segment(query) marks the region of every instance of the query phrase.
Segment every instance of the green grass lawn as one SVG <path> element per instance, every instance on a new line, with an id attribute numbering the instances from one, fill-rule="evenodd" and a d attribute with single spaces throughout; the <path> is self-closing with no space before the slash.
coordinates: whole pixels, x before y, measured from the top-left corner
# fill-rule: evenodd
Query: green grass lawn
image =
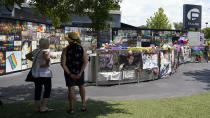
<path id="1" fill-rule="evenodd" d="M 89 100 L 87 101 L 88 111 L 83 113 L 79 111 L 80 105 L 82 105 L 78 102 L 75 103 L 76 111 L 74 115 L 70 115 L 65 112 L 68 108 L 68 101 L 62 102 L 50 102 L 49 105 L 50 107 L 55 108 L 55 111 L 48 113 L 33 113 L 34 106 L 33 102 L 22 102 L 16 103 L 6 104 L 2 107 L 0 107 L 0 118 L 210 118 L 210 93 L 207 94 L 197 95 L 186 97 L 177 98 L 161 99 L 147 100 L 125 101 L 93 101 Z"/>

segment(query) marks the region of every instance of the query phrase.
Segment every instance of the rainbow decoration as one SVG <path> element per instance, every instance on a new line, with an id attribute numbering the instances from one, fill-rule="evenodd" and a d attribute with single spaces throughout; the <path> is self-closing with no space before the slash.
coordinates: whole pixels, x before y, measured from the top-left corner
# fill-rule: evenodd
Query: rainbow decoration
<path id="1" fill-rule="evenodd" d="M 76 32 L 80 39 L 81 36 L 81 32 L 80 29 Z"/>
<path id="2" fill-rule="evenodd" d="M 3 44 L 3 46 L 13 46 L 13 44 Z"/>
<path id="3" fill-rule="evenodd" d="M 38 26 L 37 29 L 38 32 L 43 32 L 43 30 L 42 26 Z"/>
<path id="4" fill-rule="evenodd" d="M 12 54 L 11 55 L 7 57 L 11 66 L 12 70 L 14 70 L 17 66 L 18 65 L 17 62 L 16 58 L 14 53 Z"/>

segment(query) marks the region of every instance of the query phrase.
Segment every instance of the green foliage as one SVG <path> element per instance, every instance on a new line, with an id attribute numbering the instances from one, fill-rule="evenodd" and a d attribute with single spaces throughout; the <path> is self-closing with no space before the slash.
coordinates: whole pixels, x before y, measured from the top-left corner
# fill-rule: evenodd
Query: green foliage
<path id="1" fill-rule="evenodd" d="M 78 15 L 88 15 L 92 21 L 92 24 L 89 26 L 92 28 L 97 32 L 98 32 L 108 27 L 109 26 L 107 22 L 105 22 L 111 20 L 111 17 L 109 13 L 110 10 L 116 10 L 120 8 L 119 3 L 122 1 L 120 0 L 31 0 L 30 3 L 31 7 L 34 8 L 37 12 L 50 19 L 53 25 L 58 27 L 62 24 L 60 23 L 69 23 L 71 20 L 70 13 L 72 13 Z M 20 4 L 25 0 L 1 0 L 4 6 L 9 4 L 11 5 L 15 2 Z"/>
<path id="2" fill-rule="evenodd" d="M 147 19 L 147 26 L 148 28 L 157 29 L 172 29 L 172 26 L 169 21 L 168 18 L 164 12 L 164 9 L 163 8 L 159 8 L 157 12 L 154 13 L 154 16 L 151 16 L 151 17 Z"/>
<path id="3" fill-rule="evenodd" d="M 210 28 L 208 27 L 203 29 L 202 30 L 202 31 L 204 34 L 205 35 L 205 39 L 210 39 Z"/>
<path id="4" fill-rule="evenodd" d="M 173 23 L 175 30 L 183 30 L 183 23 L 181 22 L 175 22 Z"/>
<path id="5" fill-rule="evenodd" d="M 116 1 L 112 0 L 87 0 L 83 3 L 85 4 L 85 8 L 88 8 L 88 10 L 87 14 L 91 19 L 93 23 L 89 26 L 91 27 L 97 32 L 101 31 L 101 29 L 105 29 L 109 27 L 109 24 L 107 24 L 107 20 L 111 21 L 112 19 L 109 12 L 111 10 L 119 9 L 119 4 L 118 6 L 119 0 Z"/>

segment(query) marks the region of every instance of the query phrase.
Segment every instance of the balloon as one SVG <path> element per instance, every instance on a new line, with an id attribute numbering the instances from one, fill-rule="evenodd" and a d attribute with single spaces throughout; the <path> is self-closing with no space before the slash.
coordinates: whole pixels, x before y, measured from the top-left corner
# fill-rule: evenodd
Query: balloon
<path id="1" fill-rule="evenodd" d="M 156 76 L 158 73 L 158 69 L 156 67 L 154 70 L 153 68 L 153 72 Z"/>
<path id="2" fill-rule="evenodd" d="M 183 42 L 182 38 L 178 39 L 178 44 L 182 44 Z"/>
<path id="3" fill-rule="evenodd" d="M 183 42 L 185 44 L 187 44 L 189 41 L 189 39 L 184 39 Z"/>

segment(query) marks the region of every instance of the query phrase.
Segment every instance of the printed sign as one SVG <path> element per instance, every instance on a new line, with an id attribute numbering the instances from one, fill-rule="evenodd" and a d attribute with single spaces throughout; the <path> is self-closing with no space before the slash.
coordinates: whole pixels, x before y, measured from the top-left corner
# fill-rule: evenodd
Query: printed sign
<path id="1" fill-rule="evenodd" d="M 201 37 L 200 32 L 188 32 L 189 45 L 192 46 L 199 46 L 201 43 Z"/>
<path id="2" fill-rule="evenodd" d="M 201 28 L 202 14 L 202 7 L 199 5 L 193 5 L 185 4 L 183 10 L 183 22 L 184 28 Z"/>

